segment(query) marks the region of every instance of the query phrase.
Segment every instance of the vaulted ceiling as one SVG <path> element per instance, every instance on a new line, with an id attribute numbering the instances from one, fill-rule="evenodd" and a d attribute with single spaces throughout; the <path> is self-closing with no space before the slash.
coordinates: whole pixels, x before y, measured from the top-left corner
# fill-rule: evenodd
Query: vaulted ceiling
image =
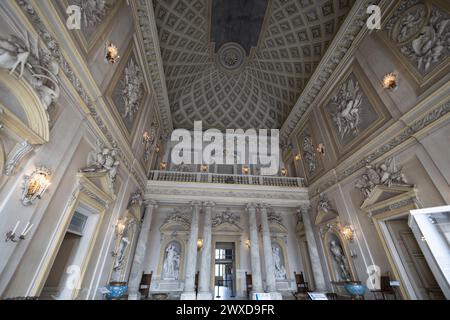
<path id="1" fill-rule="evenodd" d="M 193 121 L 203 120 L 205 127 L 212 127 L 220 129 L 231 128 L 280 128 L 324 54 L 355 0 L 153 0 L 172 117 L 175 128 L 193 128 Z"/>

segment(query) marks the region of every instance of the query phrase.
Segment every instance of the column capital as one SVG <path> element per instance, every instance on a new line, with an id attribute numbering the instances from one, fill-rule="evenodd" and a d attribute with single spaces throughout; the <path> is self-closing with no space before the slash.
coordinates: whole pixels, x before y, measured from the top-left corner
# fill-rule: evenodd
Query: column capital
<path id="1" fill-rule="evenodd" d="M 143 203 L 145 207 L 153 206 L 155 208 L 159 207 L 158 206 L 158 202 L 154 200 L 150 199 L 146 200 L 144 200 L 144 203 Z"/>
<path id="2" fill-rule="evenodd" d="M 216 203 L 211 201 L 206 201 L 208 202 L 203 202 L 203 206 L 207 208 L 211 208 L 216 206 Z"/>
<path id="3" fill-rule="evenodd" d="M 197 207 L 201 206 L 201 202 L 196 200 L 194 201 L 192 201 L 188 204 L 191 204 L 189 205 L 193 207 Z"/>
<path id="4" fill-rule="evenodd" d="M 251 209 L 256 210 L 257 206 L 257 204 L 253 203 L 247 203 L 246 206 L 246 210 L 250 210 Z"/>
<path id="5" fill-rule="evenodd" d="M 269 204 L 265 203 L 261 203 L 258 205 L 260 209 L 265 209 L 267 210 L 272 208 L 273 207 Z"/>
<path id="6" fill-rule="evenodd" d="M 311 209 L 311 205 L 309 203 L 305 203 L 303 204 L 302 204 L 298 207 L 297 212 L 301 213 L 302 214 L 309 214 L 309 213 Z"/>

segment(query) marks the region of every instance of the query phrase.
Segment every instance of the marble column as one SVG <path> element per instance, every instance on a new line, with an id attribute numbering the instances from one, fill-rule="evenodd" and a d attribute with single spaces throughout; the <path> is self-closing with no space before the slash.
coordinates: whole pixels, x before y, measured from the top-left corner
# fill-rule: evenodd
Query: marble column
<path id="1" fill-rule="evenodd" d="M 199 221 L 199 217 L 200 203 L 196 201 L 191 203 L 192 207 L 192 216 L 190 232 L 190 237 L 188 242 L 186 258 L 185 279 L 184 291 L 181 295 L 181 300 L 196 300 L 195 285 L 195 278 L 197 266 L 197 245 L 198 237 Z"/>
<path id="2" fill-rule="evenodd" d="M 315 287 L 315 291 L 327 291 L 326 287 L 325 280 L 316 241 L 314 234 L 313 226 L 311 221 L 310 214 L 310 205 L 305 205 L 298 209 L 301 214 L 301 217 L 303 221 L 305 233 L 307 241 L 309 254 L 313 273 Z"/>
<path id="3" fill-rule="evenodd" d="M 145 257 L 150 230 L 152 218 L 154 212 L 157 207 L 157 203 L 152 200 L 145 202 L 145 209 L 144 218 L 142 223 L 140 229 L 138 240 L 134 256 L 128 284 L 129 288 L 129 300 L 139 300 L 140 298 L 139 287 L 143 271 L 144 271 L 143 261 Z"/>
<path id="4" fill-rule="evenodd" d="M 197 298 L 199 300 L 212 300 L 213 294 L 211 291 L 211 270 L 212 230 L 212 210 L 215 204 L 212 202 L 208 202 L 204 204 L 205 211 L 204 218 L 203 245 L 201 257 L 201 265 L 199 277 L 199 292 Z"/>
<path id="5" fill-rule="evenodd" d="M 263 292 L 261 276 L 260 256 L 259 251 L 259 244 L 257 227 L 256 214 L 256 205 L 251 203 L 247 205 L 247 209 L 249 213 L 250 237 L 250 245 L 251 261 L 252 279 L 253 293 L 261 293 Z"/>
<path id="6" fill-rule="evenodd" d="M 272 250 L 272 246 L 269 227 L 267 209 L 268 211 L 268 206 L 264 204 L 260 206 L 262 233 L 263 248 L 266 279 L 266 286 L 267 292 L 273 293 L 276 292 L 276 288 L 275 269 Z"/>

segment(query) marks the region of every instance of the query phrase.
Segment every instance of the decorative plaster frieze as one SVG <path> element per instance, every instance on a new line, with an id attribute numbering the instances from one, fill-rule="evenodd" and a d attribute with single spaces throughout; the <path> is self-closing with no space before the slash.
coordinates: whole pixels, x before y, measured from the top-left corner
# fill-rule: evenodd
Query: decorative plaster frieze
<path id="1" fill-rule="evenodd" d="M 141 34 L 142 43 L 144 47 L 146 65 L 149 71 L 149 74 L 158 105 L 162 122 L 162 136 L 164 140 L 169 137 L 173 127 L 165 78 L 159 44 L 158 32 L 156 27 L 152 1 L 148 0 L 138 0 L 131 3 L 138 25 L 138 30 Z"/>

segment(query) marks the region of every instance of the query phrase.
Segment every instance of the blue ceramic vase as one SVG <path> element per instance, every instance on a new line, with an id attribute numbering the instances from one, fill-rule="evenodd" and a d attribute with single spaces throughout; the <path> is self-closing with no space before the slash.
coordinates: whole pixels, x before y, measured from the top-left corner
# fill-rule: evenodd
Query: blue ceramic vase
<path id="1" fill-rule="evenodd" d="M 364 297 L 364 295 L 366 291 L 366 287 L 363 285 L 359 283 L 355 282 L 349 282 L 345 284 L 345 288 L 348 293 L 353 297 L 357 298 L 360 297 Z"/>
<path id="2" fill-rule="evenodd" d="M 105 295 L 106 299 L 111 300 L 115 300 L 123 298 L 127 293 L 128 291 L 128 287 L 126 282 L 111 282 L 107 287 L 108 291 L 110 292 Z"/>

